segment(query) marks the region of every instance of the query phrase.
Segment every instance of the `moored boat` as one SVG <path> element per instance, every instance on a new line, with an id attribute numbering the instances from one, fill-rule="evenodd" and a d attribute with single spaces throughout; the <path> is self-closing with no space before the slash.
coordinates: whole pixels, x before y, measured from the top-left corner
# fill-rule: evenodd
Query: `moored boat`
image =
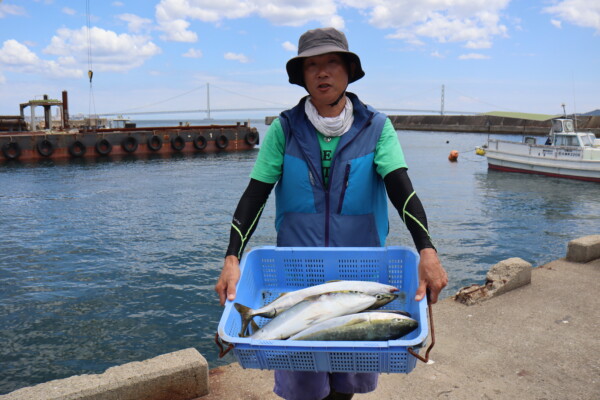
<path id="1" fill-rule="evenodd" d="M 548 137 L 543 139 L 543 143 L 537 143 L 538 137 L 525 136 L 522 142 L 489 139 L 485 149 L 489 169 L 512 172 L 530 173 L 595 182 L 600 182 L 600 142 L 593 133 L 583 132 L 576 132 L 572 118 L 557 118 L 552 120 L 552 126 Z"/>
<path id="2" fill-rule="evenodd" d="M 76 128 L 70 128 L 66 92 L 63 92 L 63 101 L 45 99 L 21 104 L 21 115 L 5 119 L 10 122 L 0 126 L 0 162 L 15 160 L 26 162 L 47 159 L 62 159 L 92 157 L 116 157 L 128 155 L 162 155 L 240 151 L 253 149 L 258 143 L 259 137 L 258 131 L 246 122 L 233 125 L 185 125 L 166 127 L 138 127 L 122 118 L 117 118 L 123 123 L 111 128 L 99 128 L 97 124 L 89 124 Z M 35 119 L 33 109 L 36 105 L 44 107 L 45 119 L 43 126 L 49 129 L 35 129 Z M 61 120 L 58 128 L 53 129 L 49 111 L 51 106 L 59 106 Z M 32 106 L 30 127 L 34 130 L 25 130 L 23 108 Z"/>

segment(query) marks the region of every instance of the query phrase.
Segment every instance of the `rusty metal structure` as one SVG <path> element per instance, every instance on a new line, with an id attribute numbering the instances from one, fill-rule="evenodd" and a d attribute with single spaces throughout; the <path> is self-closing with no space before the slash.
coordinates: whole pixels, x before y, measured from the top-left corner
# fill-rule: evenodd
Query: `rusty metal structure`
<path id="1" fill-rule="evenodd" d="M 12 161 L 27 162 L 49 159 L 70 159 L 94 157 L 119 157 L 135 155 L 153 155 L 166 156 L 174 154 L 183 154 L 240 151 L 253 149 L 258 143 L 260 137 L 256 129 L 249 126 L 247 122 L 233 125 L 199 125 L 195 126 L 183 125 L 168 127 L 138 127 L 133 123 L 128 123 L 124 120 L 122 126 L 107 129 L 96 119 L 89 119 L 78 127 L 69 118 L 67 91 L 62 92 L 62 101 L 50 99 L 45 94 L 43 100 L 34 100 L 20 104 L 20 116 L 0 116 L 0 163 Z M 52 107 L 58 107 L 60 112 L 60 126 L 53 129 L 51 114 Z M 35 107 L 43 107 L 44 111 L 43 125 L 36 126 Z M 27 129 L 25 110 L 30 107 L 30 130 Z"/>

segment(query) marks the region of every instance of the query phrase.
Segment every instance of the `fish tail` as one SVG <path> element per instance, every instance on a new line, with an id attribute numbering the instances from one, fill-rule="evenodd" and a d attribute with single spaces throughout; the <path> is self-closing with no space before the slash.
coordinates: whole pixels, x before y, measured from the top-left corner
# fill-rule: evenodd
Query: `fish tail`
<path id="1" fill-rule="evenodd" d="M 253 309 L 250 308 L 239 303 L 234 303 L 234 306 L 240 314 L 242 322 L 241 330 L 239 334 L 240 338 L 246 336 L 246 333 L 248 326 L 252 320 L 253 316 Z"/>

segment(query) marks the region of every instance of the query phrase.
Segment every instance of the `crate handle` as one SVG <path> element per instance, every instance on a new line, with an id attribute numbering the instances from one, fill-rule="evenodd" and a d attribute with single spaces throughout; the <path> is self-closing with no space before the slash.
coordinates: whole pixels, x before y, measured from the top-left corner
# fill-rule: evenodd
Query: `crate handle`
<path id="1" fill-rule="evenodd" d="M 233 349 L 234 345 L 223 340 L 219 337 L 218 333 L 216 333 L 215 336 L 215 341 L 216 345 L 220 348 L 219 354 L 219 358 L 223 358 L 231 349 Z M 223 345 L 227 344 L 227 348 L 225 350 Z"/>
<path id="2" fill-rule="evenodd" d="M 420 356 L 419 354 L 414 351 L 412 347 L 406 349 L 412 355 L 417 358 L 421 361 L 425 363 L 429 363 L 429 354 L 431 350 L 435 344 L 435 336 L 433 320 L 432 313 L 432 307 L 431 303 L 429 299 L 430 297 L 429 292 L 427 297 L 428 307 L 429 323 L 431 330 L 431 343 L 427 349 L 424 357 Z"/>

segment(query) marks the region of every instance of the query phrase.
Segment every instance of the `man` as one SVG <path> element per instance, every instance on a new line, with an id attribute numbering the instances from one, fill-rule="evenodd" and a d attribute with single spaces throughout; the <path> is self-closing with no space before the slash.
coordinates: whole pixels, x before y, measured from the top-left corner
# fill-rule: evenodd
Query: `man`
<path id="1" fill-rule="evenodd" d="M 428 232 L 426 215 L 407 175 L 407 168 L 397 134 L 388 118 L 360 101 L 356 95 L 346 92 L 348 85 L 364 76 L 359 56 L 349 51 L 345 34 L 332 28 L 308 30 L 300 37 L 297 56 L 289 60 L 286 66 L 290 83 L 304 87 L 310 93 L 293 108 L 284 112 L 271 125 L 260 149 L 250 182 L 239 203 L 233 217 L 230 241 L 221 275 L 215 287 L 222 304 L 235 298 L 235 287 L 240 278 L 239 260 L 248 241 L 255 229 L 269 195 L 276 183 L 276 225 L 278 246 L 355 247 L 384 246 L 388 231 L 387 194 L 408 228 L 420 254 L 419 285 L 415 299 L 419 302 L 429 290 L 430 300 L 435 303 L 441 290 L 447 285 L 447 275 L 440 262 Z M 376 389 L 378 375 L 370 373 L 324 373 L 285 371 L 275 371 L 275 393 L 288 400 L 350 399 L 354 393 L 364 393 Z"/>

